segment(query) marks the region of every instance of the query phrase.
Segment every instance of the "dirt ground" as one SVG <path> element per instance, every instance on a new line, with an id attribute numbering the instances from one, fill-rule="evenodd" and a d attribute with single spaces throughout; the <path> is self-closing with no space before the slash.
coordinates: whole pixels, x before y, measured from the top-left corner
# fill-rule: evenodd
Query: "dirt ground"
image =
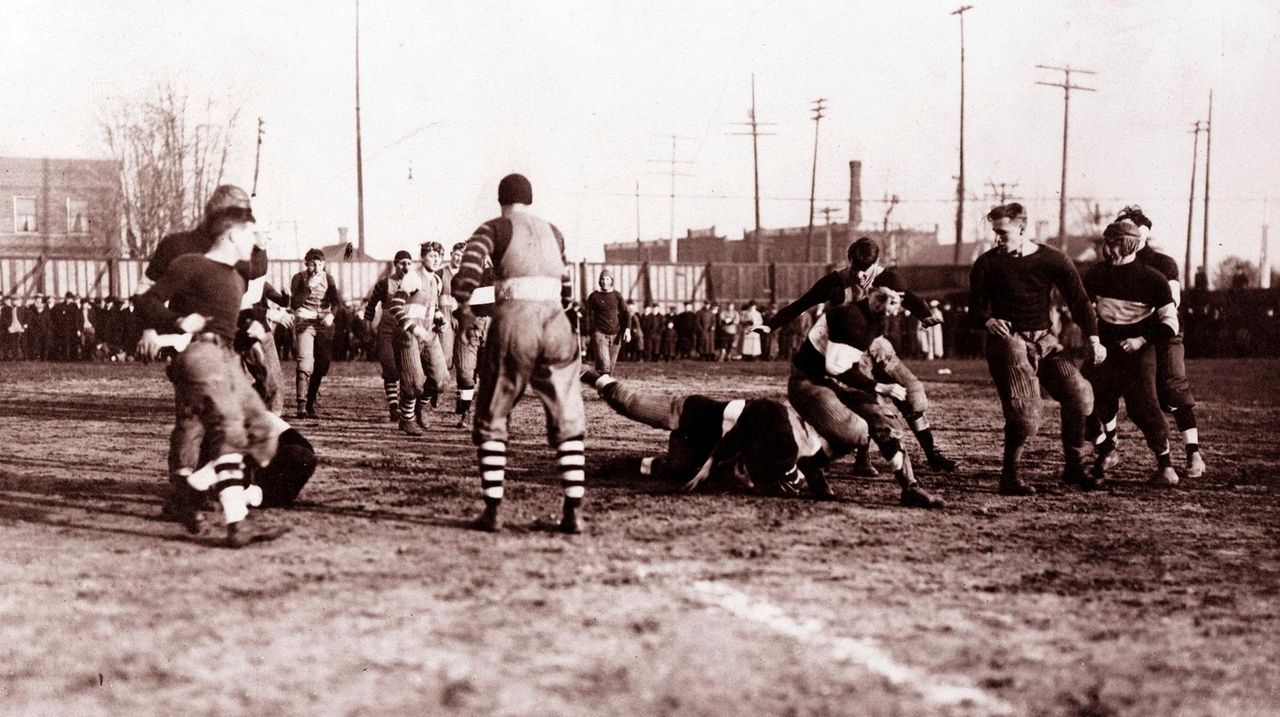
<path id="1" fill-rule="evenodd" d="M 929 389 L 940 443 L 963 464 L 954 478 L 921 473 L 950 503 L 941 513 L 898 508 L 893 482 L 850 478 L 847 461 L 832 472 L 839 503 L 683 493 L 615 471 L 617 457 L 661 451 L 663 433 L 622 420 L 589 394 L 587 533 L 573 538 L 530 529 L 534 520 L 558 510 L 558 490 L 537 404 L 528 398 L 518 407 L 508 475 L 507 531 L 493 536 L 463 529 L 480 504 L 469 435 L 442 414 L 428 437 L 410 440 L 386 422 L 375 364 L 339 364 L 324 386 L 323 420 L 297 422 L 317 447 L 323 464 L 296 507 L 260 515 L 293 531 L 277 542 L 231 551 L 190 539 L 176 525 L 158 521 L 172 397 L 159 366 L 0 364 L 0 714 L 489 715 L 1280 715 L 1280 361 L 1193 362 L 1208 477 L 1169 490 L 1143 484 L 1152 461 L 1131 424 L 1121 424 L 1125 462 L 1110 494 L 1081 494 L 1058 486 L 1057 419 L 1045 426 L 1029 454 L 1029 475 L 1049 493 L 1030 500 L 995 495 L 1000 439 L 1000 407 L 980 362 L 913 364 Z M 624 364 L 618 374 L 654 391 L 694 390 L 716 396 L 781 394 L 786 367 L 772 364 Z"/>

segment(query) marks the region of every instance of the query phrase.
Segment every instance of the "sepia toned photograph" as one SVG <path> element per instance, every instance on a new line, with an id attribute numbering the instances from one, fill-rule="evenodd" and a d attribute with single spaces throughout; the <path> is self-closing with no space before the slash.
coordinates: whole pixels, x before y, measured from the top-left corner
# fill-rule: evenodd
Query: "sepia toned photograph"
<path id="1" fill-rule="evenodd" d="M 1268 224 L 1280 205 L 1280 4 L 1264 0 L 618 2 L 451 0 L 8 0 L 0 125 L 0 567 L 0 712 L 6 715 L 999 716 L 1280 716 L 1280 262 L 1273 261 Z"/>

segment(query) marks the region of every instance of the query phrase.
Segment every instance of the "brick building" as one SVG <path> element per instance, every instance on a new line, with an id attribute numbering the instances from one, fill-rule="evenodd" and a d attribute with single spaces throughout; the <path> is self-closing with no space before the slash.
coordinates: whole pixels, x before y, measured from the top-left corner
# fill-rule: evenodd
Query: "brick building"
<path id="1" fill-rule="evenodd" d="M 110 160 L 0 157 L 0 205 L 9 210 L 0 214 L 0 257 L 64 257 L 85 258 L 118 256 L 120 247 L 119 164 Z"/>

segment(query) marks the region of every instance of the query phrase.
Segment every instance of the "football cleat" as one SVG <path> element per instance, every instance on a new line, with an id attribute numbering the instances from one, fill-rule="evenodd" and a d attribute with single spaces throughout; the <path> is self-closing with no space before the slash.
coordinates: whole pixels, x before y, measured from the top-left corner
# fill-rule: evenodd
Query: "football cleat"
<path id="1" fill-rule="evenodd" d="M 1205 474 L 1206 466 L 1199 450 L 1188 454 L 1186 464 L 1186 472 L 1188 478 L 1200 478 Z"/>
<path id="2" fill-rule="evenodd" d="M 933 495 L 926 491 L 918 485 L 914 484 L 907 487 L 903 488 L 900 498 L 900 502 L 902 506 L 907 507 L 930 509 L 940 509 L 945 507 L 945 501 Z"/>
<path id="3" fill-rule="evenodd" d="M 1169 487 L 1176 486 L 1180 479 L 1172 465 L 1158 467 L 1152 475 L 1149 482 L 1154 486 L 1161 487 Z"/>

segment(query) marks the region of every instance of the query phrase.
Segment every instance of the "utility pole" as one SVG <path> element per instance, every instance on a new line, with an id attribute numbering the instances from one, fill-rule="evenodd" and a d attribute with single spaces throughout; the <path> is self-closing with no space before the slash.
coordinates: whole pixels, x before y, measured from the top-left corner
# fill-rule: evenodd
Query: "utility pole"
<path id="1" fill-rule="evenodd" d="M 818 132 L 821 119 L 825 117 L 824 112 L 826 108 L 825 103 L 828 101 L 824 98 L 820 98 L 812 102 L 813 120 L 815 124 L 815 133 L 810 195 L 808 225 L 806 235 L 806 262 L 812 262 L 811 239 L 814 224 L 816 181 L 816 165 L 818 154 Z"/>
<path id="2" fill-rule="evenodd" d="M 750 127 L 750 132 L 739 132 L 731 134 L 752 137 L 754 188 L 754 203 L 755 237 L 757 248 L 757 263 L 763 264 L 765 256 L 764 242 L 761 232 L 760 199 L 759 167 L 758 162 L 758 136 L 771 136 L 775 133 L 768 132 L 764 133 L 758 131 L 760 126 L 771 126 L 775 123 L 758 122 L 756 113 L 755 76 L 753 72 L 751 91 L 751 107 L 748 114 L 748 122 L 738 124 Z"/>
<path id="3" fill-rule="evenodd" d="M 647 257 L 644 254 L 641 229 L 640 196 L 640 187 L 638 179 L 635 182 L 636 231 L 637 253 L 637 261 L 647 261 Z"/>
<path id="4" fill-rule="evenodd" d="M 355 0 L 355 88 L 356 152 L 357 204 L 357 221 L 358 243 L 362 256 L 365 250 L 365 234 L 364 211 L 362 146 L 360 114 L 360 66 L 359 15 L 359 0 Z"/>
<path id="5" fill-rule="evenodd" d="M 1188 207 L 1187 236 L 1184 263 L 1184 286 L 1190 288 L 1194 286 L 1193 281 L 1192 251 L 1193 241 L 1193 226 L 1196 178 L 1198 159 L 1198 138 L 1202 128 L 1202 122 L 1198 120 L 1193 124 L 1193 158 Z"/>
<path id="6" fill-rule="evenodd" d="M 1003 182 L 997 183 L 990 179 L 986 183 L 991 189 L 991 195 L 1000 205 L 1005 203 L 1014 196 L 1011 190 L 1019 186 L 1019 183 L 1011 183 Z"/>
<path id="7" fill-rule="evenodd" d="M 673 135 L 663 135 L 671 138 L 671 158 L 660 160 L 652 159 L 647 161 L 669 164 L 670 188 L 670 227 L 669 262 L 676 263 L 678 259 L 677 239 L 675 233 L 675 221 L 674 216 L 675 211 L 676 185 L 676 176 L 687 177 L 694 176 L 686 173 L 677 172 L 677 165 L 690 165 L 693 161 L 677 159 L 677 141 L 682 140 L 689 140 L 693 138 Z"/>
<path id="8" fill-rule="evenodd" d="M 1210 89 L 1209 98 L 1208 118 L 1205 124 L 1206 144 L 1206 159 L 1205 178 L 1202 249 L 1202 268 L 1205 278 L 1205 288 L 1209 288 L 1209 221 L 1210 187 L 1211 146 L 1212 126 L 1213 93 Z"/>
<path id="9" fill-rule="evenodd" d="M 264 120 L 259 116 L 258 121 L 257 138 L 255 154 L 255 161 L 253 179 L 251 193 L 251 197 L 256 197 L 256 190 L 258 182 L 260 161 L 260 157 L 264 134 Z"/>
<path id="10" fill-rule="evenodd" d="M 1067 191 L 1067 170 L 1069 123 L 1069 99 L 1071 90 L 1096 91 L 1092 88 L 1071 84 L 1071 76 L 1072 72 L 1094 75 L 1093 71 L 1074 68 L 1068 66 L 1060 67 L 1054 66 L 1036 65 L 1037 68 L 1064 72 L 1064 81 L 1060 83 L 1055 83 L 1036 81 L 1037 84 L 1063 88 L 1064 94 L 1064 111 L 1063 152 L 1060 196 L 1059 219 L 1059 249 L 1066 251 L 1067 230 L 1066 221 Z"/>
<path id="11" fill-rule="evenodd" d="M 832 265 L 833 257 L 831 218 L 833 214 L 838 214 L 842 211 L 840 208 L 827 206 L 817 211 L 824 215 L 825 227 L 825 264 Z"/>
<path id="12" fill-rule="evenodd" d="M 972 9 L 973 5 L 963 5 L 951 13 L 959 18 L 960 30 L 960 98 L 959 169 L 956 194 L 957 202 L 955 225 L 955 242 L 953 263 L 960 264 L 961 248 L 963 236 L 963 224 L 965 192 L 965 144 L 964 140 L 965 118 L 965 66 L 964 13 Z"/>

